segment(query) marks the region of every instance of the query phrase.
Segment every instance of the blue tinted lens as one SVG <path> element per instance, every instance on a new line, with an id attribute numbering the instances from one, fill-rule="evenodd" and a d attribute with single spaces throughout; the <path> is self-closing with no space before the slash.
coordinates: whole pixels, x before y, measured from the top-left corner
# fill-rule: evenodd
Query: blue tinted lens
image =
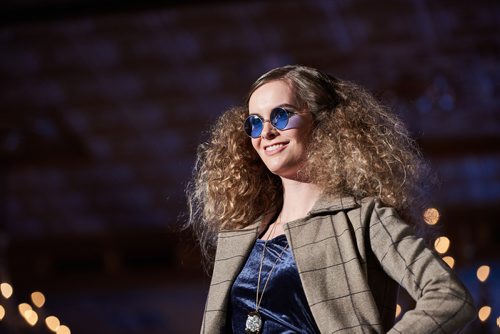
<path id="1" fill-rule="evenodd" d="M 250 115 L 245 121 L 244 125 L 244 129 L 247 134 L 253 138 L 256 138 L 260 136 L 262 132 L 263 128 L 263 122 L 261 118 L 260 118 L 256 115 Z"/>
<path id="2" fill-rule="evenodd" d="M 272 110 L 271 115 L 271 124 L 276 128 L 279 130 L 284 130 L 286 127 L 288 123 L 289 117 L 288 111 L 283 108 L 276 108 Z"/>

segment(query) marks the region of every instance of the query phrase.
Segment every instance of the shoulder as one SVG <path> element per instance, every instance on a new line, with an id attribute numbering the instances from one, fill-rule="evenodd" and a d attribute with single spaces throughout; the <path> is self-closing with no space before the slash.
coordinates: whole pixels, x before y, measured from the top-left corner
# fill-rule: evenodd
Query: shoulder
<path id="1" fill-rule="evenodd" d="M 376 223 L 380 223 L 395 219 L 397 220 L 401 220 L 400 216 L 395 208 L 384 204 L 378 197 L 366 197 L 359 201 L 360 205 L 359 209 L 362 216 L 372 224 Z"/>
<path id="2" fill-rule="evenodd" d="M 406 222 L 402 220 L 396 209 L 383 203 L 378 197 L 367 197 L 355 200 L 357 203 L 344 211 L 349 220 L 355 227 L 359 227 L 365 230 L 379 228 L 383 226 L 392 226 L 396 225 L 409 226 Z"/>

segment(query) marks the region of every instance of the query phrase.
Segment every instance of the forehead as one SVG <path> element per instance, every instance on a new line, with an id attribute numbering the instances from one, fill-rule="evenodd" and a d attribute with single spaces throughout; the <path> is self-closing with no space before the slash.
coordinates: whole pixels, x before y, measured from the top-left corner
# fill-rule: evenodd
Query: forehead
<path id="1" fill-rule="evenodd" d="M 288 105 L 297 106 L 296 97 L 292 87 L 289 83 L 282 80 L 276 80 L 264 84 L 255 90 L 250 97 L 248 105 L 250 113 L 260 113 L 258 114 L 268 113 L 277 106 L 284 105 Z"/>

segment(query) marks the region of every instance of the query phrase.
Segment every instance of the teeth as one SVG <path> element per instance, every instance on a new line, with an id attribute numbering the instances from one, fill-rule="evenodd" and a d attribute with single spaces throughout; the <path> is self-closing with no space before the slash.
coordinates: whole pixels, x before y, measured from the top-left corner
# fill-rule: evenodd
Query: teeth
<path id="1" fill-rule="evenodd" d="M 272 145 L 265 148 L 266 151 L 272 151 L 277 149 L 285 145 L 283 144 L 274 144 L 276 145 Z"/>

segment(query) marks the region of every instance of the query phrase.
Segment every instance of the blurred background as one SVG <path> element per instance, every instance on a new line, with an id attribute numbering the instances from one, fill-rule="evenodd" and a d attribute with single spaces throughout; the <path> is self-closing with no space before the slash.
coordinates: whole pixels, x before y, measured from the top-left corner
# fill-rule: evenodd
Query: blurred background
<path id="1" fill-rule="evenodd" d="M 473 294 L 478 311 L 477 319 L 466 328 L 465 333 L 495 333 L 499 331 L 500 301 L 499 241 L 500 187 L 500 1 L 436 0 L 187 1 L 3 0 L 0 9 L 0 333 L 153 333 L 197 333 L 209 282 L 200 265 L 199 253 L 189 234 L 178 231 L 186 211 L 184 188 L 191 174 L 197 145 L 207 136 L 204 132 L 223 110 L 242 103 L 250 84 L 264 71 L 286 64 L 305 64 L 366 86 L 404 118 L 441 181 L 431 196 L 433 205 L 424 215 L 436 232 L 436 249 L 456 271 Z"/>

